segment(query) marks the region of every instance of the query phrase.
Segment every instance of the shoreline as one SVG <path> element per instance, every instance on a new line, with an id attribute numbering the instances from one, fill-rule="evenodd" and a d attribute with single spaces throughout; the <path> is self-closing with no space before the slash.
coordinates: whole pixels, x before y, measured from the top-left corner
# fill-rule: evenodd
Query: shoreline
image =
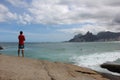
<path id="1" fill-rule="evenodd" d="M 102 75 L 105 75 L 103 74 L 102 74 L 93 70 L 87 68 L 81 67 L 66 63 L 56 62 L 51 62 L 43 60 L 38 60 L 26 58 L 12 56 L 0 55 L 0 80 L 6 80 L 10 79 L 11 80 L 16 80 L 14 79 L 19 80 L 111 80 L 113 79 L 108 79 L 108 77 Z M 111 76 L 110 74 L 109 76 Z"/>

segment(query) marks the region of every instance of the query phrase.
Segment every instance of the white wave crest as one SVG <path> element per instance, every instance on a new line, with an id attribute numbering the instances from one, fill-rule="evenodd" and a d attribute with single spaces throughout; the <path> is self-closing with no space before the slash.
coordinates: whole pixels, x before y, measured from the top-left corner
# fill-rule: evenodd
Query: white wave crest
<path id="1" fill-rule="evenodd" d="M 97 66 L 106 62 L 109 62 L 114 61 L 120 58 L 120 52 L 106 52 L 104 53 L 96 53 L 87 55 L 75 56 L 70 59 L 76 64 L 76 65 L 85 67 L 89 67 L 89 68 L 93 66 Z"/>

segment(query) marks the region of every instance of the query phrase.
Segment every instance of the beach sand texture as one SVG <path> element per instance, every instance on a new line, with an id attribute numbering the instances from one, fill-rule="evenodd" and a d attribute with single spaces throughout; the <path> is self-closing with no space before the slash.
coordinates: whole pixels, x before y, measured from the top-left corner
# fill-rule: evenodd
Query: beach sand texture
<path id="1" fill-rule="evenodd" d="M 29 59 L 20 57 L 16 57 L 3 55 L 0 55 L 0 80 L 110 80 L 103 77 L 103 76 L 96 72 L 92 70 L 85 68 L 80 67 L 73 65 L 64 63 L 56 62 L 52 62 L 40 60 Z"/>

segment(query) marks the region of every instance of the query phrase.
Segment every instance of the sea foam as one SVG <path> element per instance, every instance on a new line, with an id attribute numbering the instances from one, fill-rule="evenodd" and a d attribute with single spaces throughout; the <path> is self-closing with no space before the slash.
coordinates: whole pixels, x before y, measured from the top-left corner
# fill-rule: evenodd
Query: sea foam
<path id="1" fill-rule="evenodd" d="M 86 67 L 91 67 L 100 65 L 106 62 L 112 62 L 120 58 L 120 52 L 116 51 L 118 52 L 114 51 L 116 52 L 107 52 L 101 53 L 97 53 L 86 55 L 77 56 L 73 56 L 71 59 L 76 65 Z"/>
<path id="2" fill-rule="evenodd" d="M 74 64 L 80 66 L 90 68 L 94 70 L 100 71 L 103 72 L 111 73 L 115 75 L 119 75 L 115 73 L 113 73 L 105 69 L 103 69 L 99 66 L 102 64 L 106 62 L 111 62 L 115 61 L 120 58 L 120 51 L 114 51 L 116 52 L 111 52 L 97 53 L 87 55 L 75 56 L 72 57 L 71 60 Z"/>

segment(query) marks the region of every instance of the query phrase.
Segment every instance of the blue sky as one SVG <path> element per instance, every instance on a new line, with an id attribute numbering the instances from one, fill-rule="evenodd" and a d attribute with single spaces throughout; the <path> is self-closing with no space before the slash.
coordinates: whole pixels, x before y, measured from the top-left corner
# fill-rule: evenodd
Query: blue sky
<path id="1" fill-rule="evenodd" d="M 17 36 L 19 35 L 19 31 L 23 30 L 25 37 L 26 35 L 26 41 L 29 42 L 55 42 L 66 41 L 70 39 L 75 35 L 79 33 L 85 34 L 88 31 L 90 31 L 94 33 L 95 34 L 101 31 L 108 31 L 119 32 L 120 30 L 120 10 L 119 12 L 120 6 L 120 1 L 118 0 L 98 0 L 100 1 L 94 0 L 1 0 L 0 3 L 0 42 L 16 42 L 18 41 Z"/>

